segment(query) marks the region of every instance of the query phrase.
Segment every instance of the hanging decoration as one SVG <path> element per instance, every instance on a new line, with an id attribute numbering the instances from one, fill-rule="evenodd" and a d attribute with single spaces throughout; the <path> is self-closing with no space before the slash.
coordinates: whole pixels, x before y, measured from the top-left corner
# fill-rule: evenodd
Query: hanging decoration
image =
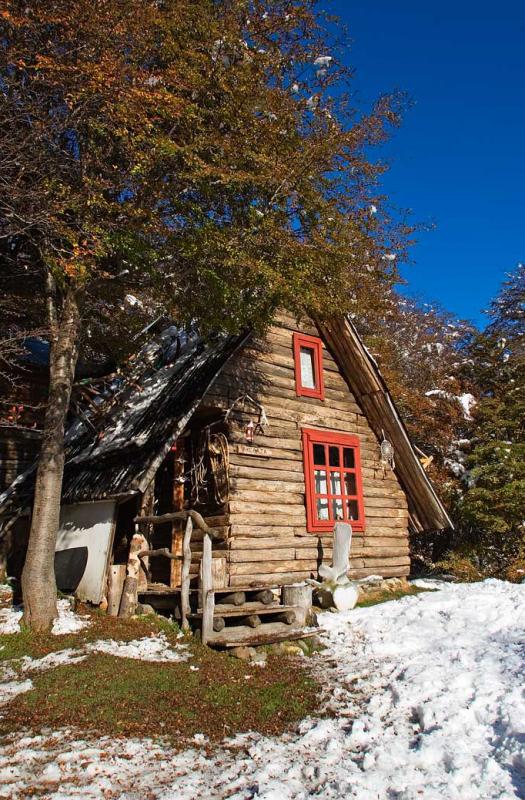
<path id="1" fill-rule="evenodd" d="M 259 413 L 256 423 L 251 418 L 244 429 L 247 442 L 253 443 L 255 435 L 265 433 L 265 429 L 269 426 L 268 419 L 265 411 L 264 406 L 247 394 L 245 394 L 236 399 L 225 414 L 224 421 L 227 422 L 234 409 L 242 405 L 242 411 L 247 403 L 258 409 Z"/>
<path id="2" fill-rule="evenodd" d="M 212 433 L 209 426 L 202 430 L 197 443 L 193 448 L 192 458 L 193 464 L 190 473 L 192 504 L 197 505 L 202 505 L 212 502 L 217 505 L 224 505 L 229 497 L 229 451 L 227 437 L 222 433 Z"/>
<path id="3" fill-rule="evenodd" d="M 246 441 L 249 443 L 253 443 L 254 440 L 255 424 L 251 418 L 250 420 L 246 426 L 245 431 Z"/>
<path id="4" fill-rule="evenodd" d="M 391 443 L 386 439 L 385 434 L 383 429 L 382 434 L 383 438 L 380 445 L 381 455 L 381 463 L 384 470 L 388 467 L 393 470 L 395 469 L 394 449 Z"/>

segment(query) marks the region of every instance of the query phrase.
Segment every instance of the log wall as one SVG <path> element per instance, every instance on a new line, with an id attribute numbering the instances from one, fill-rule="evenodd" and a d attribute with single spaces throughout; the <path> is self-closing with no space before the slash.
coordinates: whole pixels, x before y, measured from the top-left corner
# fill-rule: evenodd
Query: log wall
<path id="1" fill-rule="evenodd" d="M 228 514 L 219 521 L 228 528 L 228 554 L 230 585 L 285 583 L 315 576 L 322 559 L 331 560 L 331 534 L 307 533 L 301 430 L 305 426 L 358 435 L 360 440 L 363 487 L 366 523 L 364 532 L 353 536 L 349 575 L 355 578 L 378 573 L 385 577 L 405 576 L 409 573 L 408 514 L 406 497 L 393 472 L 381 466 L 379 444 L 332 356 L 323 345 L 325 401 L 296 396 L 292 338 L 295 331 L 319 336 L 317 329 L 308 322 L 298 327 L 292 318 L 282 314 L 278 323 L 271 327 L 264 341 L 255 340 L 230 361 L 204 399 L 202 405 L 227 408 L 241 395 L 248 394 L 263 404 L 269 421 L 265 435 L 256 434 L 253 448 L 246 444 L 243 426 L 249 417 L 257 418 L 256 411 L 244 417 L 236 413 L 230 434 L 230 462 L 231 490 Z"/>
<path id="2" fill-rule="evenodd" d="M 40 449 L 41 439 L 41 433 L 30 430 L 13 426 L 0 426 L 0 493 L 7 489 L 17 477 L 31 466 L 37 457 Z"/>

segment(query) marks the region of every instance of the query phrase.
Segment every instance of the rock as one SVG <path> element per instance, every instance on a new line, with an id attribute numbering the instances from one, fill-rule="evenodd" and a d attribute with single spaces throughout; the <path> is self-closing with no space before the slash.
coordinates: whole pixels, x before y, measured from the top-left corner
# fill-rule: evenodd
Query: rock
<path id="1" fill-rule="evenodd" d="M 294 643 L 284 643 L 281 651 L 283 655 L 298 656 L 304 656 L 304 652 L 302 648 L 298 644 Z"/>
<path id="2" fill-rule="evenodd" d="M 142 615 L 151 615 L 156 614 L 155 609 L 149 604 L 138 604 L 137 606 L 136 613 Z"/>
<path id="3" fill-rule="evenodd" d="M 324 648 L 325 646 L 322 641 L 320 637 L 316 635 L 309 637 L 308 641 L 311 651 L 314 652 L 318 651 Z"/>
<path id="4" fill-rule="evenodd" d="M 323 610 L 328 609 L 333 605 L 332 593 L 326 589 L 320 588 L 315 590 L 314 595 L 314 604 Z"/>
<path id="5" fill-rule="evenodd" d="M 254 665 L 263 666 L 267 663 L 267 651 L 260 649 L 256 649 L 255 654 L 251 659 L 251 661 Z"/>
<path id="6" fill-rule="evenodd" d="M 298 639 L 300 640 L 296 640 L 295 645 L 301 648 L 302 652 L 306 655 L 310 655 L 311 651 L 310 639 Z"/>
<path id="7" fill-rule="evenodd" d="M 241 646 L 232 648 L 228 651 L 230 655 L 241 660 L 248 661 L 252 659 L 257 655 L 257 651 L 253 647 Z"/>
<path id="8" fill-rule="evenodd" d="M 318 627 L 319 624 L 316 612 L 312 609 L 310 609 L 306 616 L 305 623 L 306 626 L 313 627 Z"/>

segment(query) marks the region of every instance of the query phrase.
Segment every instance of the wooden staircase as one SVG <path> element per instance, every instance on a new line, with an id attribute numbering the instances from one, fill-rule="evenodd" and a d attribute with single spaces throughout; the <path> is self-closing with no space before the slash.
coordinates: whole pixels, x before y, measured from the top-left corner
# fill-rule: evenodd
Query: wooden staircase
<path id="1" fill-rule="evenodd" d="M 284 604 L 283 599 L 283 590 L 287 587 L 248 586 L 231 588 L 213 589 L 213 623 L 203 638 L 207 645 L 221 647 L 233 647 L 241 645 L 259 645 L 305 637 L 313 634 L 304 631 L 304 609 L 299 606 Z M 202 636 L 202 625 L 205 612 L 201 606 L 196 612 L 189 615 L 192 626 L 200 626 Z"/>

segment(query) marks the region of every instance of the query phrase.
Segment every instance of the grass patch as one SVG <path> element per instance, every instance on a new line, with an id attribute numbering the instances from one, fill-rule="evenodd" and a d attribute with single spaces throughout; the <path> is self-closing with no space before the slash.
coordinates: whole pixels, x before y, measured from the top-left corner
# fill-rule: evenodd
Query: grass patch
<path id="1" fill-rule="evenodd" d="M 46 672 L 32 675 L 34 689 L 12 700 L 0 722 L 0 735 L 17 731 L 67 728 L 78 729 L 83 733 L 152 737 L 165 736 L 182 746 L 197 733 L 203 733 L 214 742 L 238 732 L 253 730 L 268 734 L 278 734 L 316 709 L 319 687 L 304 667 L 283 657 L 271 657 L 263 669 L 196 645 L 191 645 L 192 657 L 189 662 L 152 663 L 94 653 L 76 665 L 60 666 Z M 199 668 L 191 671 L 190 665 Z"/>
<path id="2" fill-rule="evenodd" d="M 392 591 L 378 589 L 376 592 L 372 591 L 368 593 L 360 600 L 358 602 L 356 607 L 368 607 L 393 600 L 398 600 L 407 596 L 411 596 L 435 590 L 408 585 L 407 587 L 403 587 Z"/>
<path id="3" fill-rule="evenodd" d="M 202 733 L 214 742 L 238 732 L 253 730 L 266 734 L 278 734 L 316 709 L 320 692 L 317 684 L 307 671 L 307 666 L 280 655 L 270 655 L 266 667 L 261 668 L 204 647 L 189 636 L 184 640 L 191 656 L 187 662 L 160 663 L 115 657 L 109 654 L 91 653 L 82 661 L 73 665 L 61 665 L 43 672 L 29 672 L 34 689 L 16 697 L 4 707 L 0 723 L 0 736 L 23 731 L 41 732 L 45 729 L 67 728 L 85 735 L 168 737 L 174 745 L 185 746 L 195 733 Z M 90 617 L 89 626 L 78 632 L 64 635 L 36 634 L 26 630 L 0 636 L 0 662 L 21 671 L 20 661 L 25 655 L 37 660 L 50 653 L 69 648 L 80 651 L 90 641 L 111 639 L 126 642 L 162 632 L 173 647 L 180 643 L 178 627 L 163 617 L 142 616 L 131 619 L 114 618 L 82 607 L 79 612 Z"/>

